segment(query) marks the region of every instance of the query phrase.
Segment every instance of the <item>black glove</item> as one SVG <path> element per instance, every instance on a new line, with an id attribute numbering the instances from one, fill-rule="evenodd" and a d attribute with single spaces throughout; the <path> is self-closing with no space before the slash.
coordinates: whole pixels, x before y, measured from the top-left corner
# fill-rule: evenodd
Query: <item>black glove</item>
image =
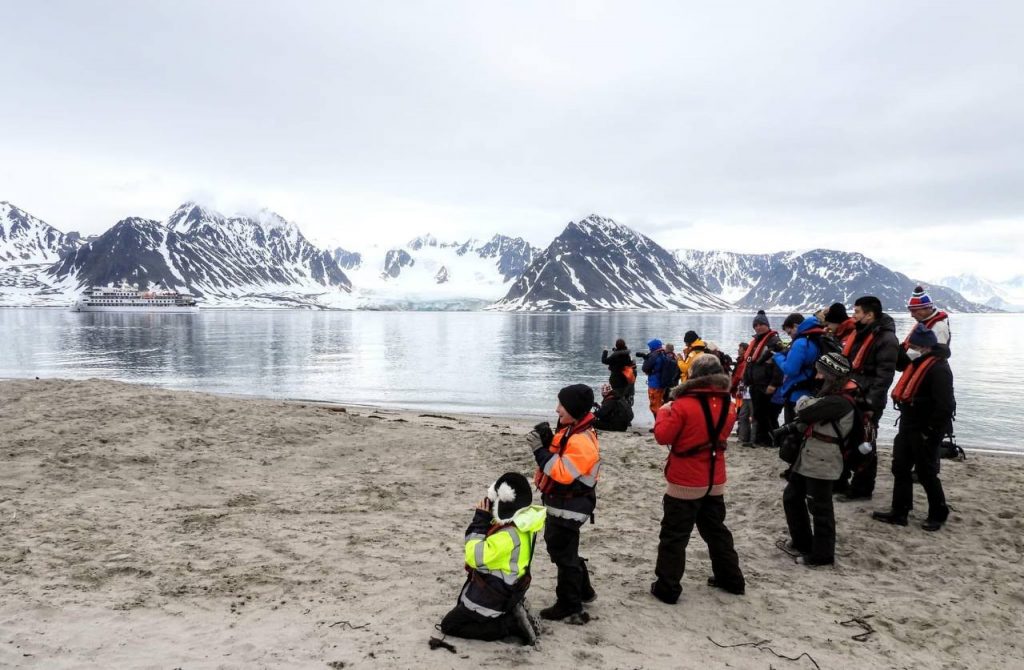
<path id="1" fill-rule="evenodd" d="M 542 447 L 546 449 L 549 448 L 553 439 L 554 435 L 548 422 L 540 422 L 533 428 L 540 438 Z"/>

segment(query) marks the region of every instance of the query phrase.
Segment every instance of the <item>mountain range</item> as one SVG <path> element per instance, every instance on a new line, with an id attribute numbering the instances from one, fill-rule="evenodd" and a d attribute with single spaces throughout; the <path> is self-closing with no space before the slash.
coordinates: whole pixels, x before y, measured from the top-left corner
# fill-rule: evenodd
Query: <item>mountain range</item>
<path id="1" fill-rule="evenodd" d="M 1019 275 L 1006 281 L 998 282 L 985 279 L 972 274 L 963 274 L 956 276 L 949 276 L 938 279 L 936 283 L 950 288 L 958 292 L 968 299 L 995 309 L 1013 312 L 1024 312 L 1024 275 Z"/>
<path id="2" fill-rule="evenodd" d="M 868 293 L 878 295 L 889 309 L 903 304 L 917 282 L 858 253 L 824 250 L 754 254 L 684 250 L 668 251 L 653 240 L 610 219 L 594 215 L 571 223 L 543 250 L 520 238 L 497 234 L 487 240 L 443 241 L 428 233 L 398 245 L 374 245 L 356 250 L 320 247 L 306 239 L 295 224 L 268 210 L 246 215 L 227 216 L 192 202 L 181 205 L 164 221 L 131 217 L 121 220 L 101 234 L 84 239 L 76 233 L 65 233 L 7 202 L 0 203 L 0 305 L 68 305 L 85 286 L 126 283 L 145 287 L 164 286 L 196 295 L 206 307 L 293 307 L 355 309 L 490 309 L 516 311 L 675 310 L 763 309 L 776 311 L 807 310 Z M 994 307 L 971 302 L 952 290 L 930 285 L 934 300 L 952 311 L 991 311 Z"/>

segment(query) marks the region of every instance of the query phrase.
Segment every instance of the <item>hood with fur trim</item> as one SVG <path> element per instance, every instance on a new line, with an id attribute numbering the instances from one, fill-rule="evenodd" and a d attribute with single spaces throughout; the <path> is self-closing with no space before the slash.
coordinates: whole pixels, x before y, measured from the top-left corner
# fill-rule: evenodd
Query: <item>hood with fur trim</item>
<path id="1" fill-rule="evenodd" d="M 511 520 L 514 525 L 522 531 L 527 532 L 538 532 L 543 528 L 546 518 L 547 511 L 546 507 L 539 505 L 530 505 L 516 511 Z"/>
<path id="2" fill-rule="evenodd" d="M 728 392 L 731 386 L 731 380 L 729 376 L 724 374 L 717 374 L 688 380 L 672 389 L 669 398 L 674 399 L 685 392 L 699 389 Z"/>

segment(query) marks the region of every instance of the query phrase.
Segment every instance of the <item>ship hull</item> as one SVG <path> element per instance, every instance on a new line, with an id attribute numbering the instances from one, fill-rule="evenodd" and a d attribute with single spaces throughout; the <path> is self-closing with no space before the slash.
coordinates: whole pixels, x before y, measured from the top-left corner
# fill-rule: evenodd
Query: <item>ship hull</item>
<path id="1" fill-rule="evenodd" d="M 71 312 L 119 312 L 169 314 L 190 314 L 199 312 L 199 306 L 169 306 L 135 305 L 99 306 L 94 305 L 76 304 L 72 306 Z"/>

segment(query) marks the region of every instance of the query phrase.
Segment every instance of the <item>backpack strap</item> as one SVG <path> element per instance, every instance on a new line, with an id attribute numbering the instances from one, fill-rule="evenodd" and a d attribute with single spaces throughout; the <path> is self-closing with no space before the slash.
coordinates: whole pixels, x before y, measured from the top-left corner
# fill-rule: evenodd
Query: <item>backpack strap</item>
<path id="1" fill-rule="evenodd" d="M 719 446 L 724 451 L 726 442 L 718 438 L 728 419 L 731 400 L 731 396 L 724 395 L 722 411 L 716 424 L 712 418 L 709 399 L 704 395 L 697 396 L 705 419 L 711 453 L 709 467 L 709 479 L 708 488 L 704 496 L 709 495 L 714 485 L 714 474 Z"/>

